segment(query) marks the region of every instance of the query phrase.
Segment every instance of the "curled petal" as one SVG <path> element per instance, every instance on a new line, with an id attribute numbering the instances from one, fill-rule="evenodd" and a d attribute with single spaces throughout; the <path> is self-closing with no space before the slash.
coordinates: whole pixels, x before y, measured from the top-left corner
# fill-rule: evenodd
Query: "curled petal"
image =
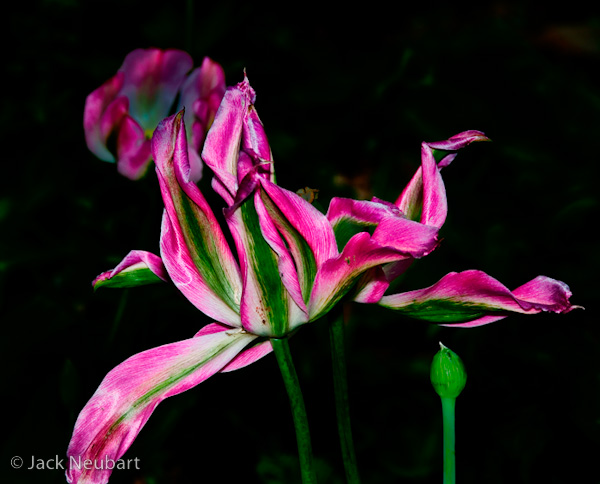
<path id="1" fill-rule="evenodd" d="M 460 133 L 446 140 L 437 142 L 422 142 L 422 158 L 421 165 L 409 183 L 398 198 L 396 204 L 405 215 L 412 220 L 419 221 L 424 224 L 435 226 L 439 228 L 443 225 L 447 214 L 446 192 L 440 172 L 441 168 L 449 165 L 455 159 L 456 153 L 447 154 L 439 163 L 436 163 L 432 149 L 454 151 L 463 148 L 476 141 L 489 141 L 483 133 L 473 130 Z"/>
<path id="2" fill-rule="evenodd" d="M 506 317 L 512 313 L 535 314 L 545 311 L 565 313 L 575 308 L 569 301 L 571 293 L 566 283 L 543 276 L 538 277 L 511 292 L 502 283 L 480 271 L 471 270 L 458 273 L 449 273 L 435 284 L 427 288 L 383 297 L 378 304 L 398 311 L 411 317 L 441 324 L 462 327 L 472 327 L 490 323 Z"/>
<path id="3" fill-rule="evenodd" d="M 410 219 L 432 226 L 441 227 L 445 220 L 447 213 L 447 205 L 445 187 L 438 167 L 435 161 L 432 150 L 427 144 L 423 142 L 421 150 L 421 165 L 396 202 L 401 211 Z"/>
<path id="4" fill-rule="evenodd" d="M 434 149 L 449 151 L 455 151 L 467 146 L 473 142 L 484 141 L 490 141 L 490 139 L 482 132 L 475 130 L 468 130 L 453 136 L 447 140 L 435 142 L 428 142 L 425 144 Z"/>
<path id="5" fill-rule="evenodd" d="M 94 289 L 105 287 L 119 288 L 132 287 L 160 282 L 168 280 L 168 275 L 160 257 L 145 251 L 133 250 L 127 254 L 123 260 L 113 269 L 102 273 L 92 282 Z"/>
<path id="6" fill-rule="evenodd" d="M 120 458 L 130 446 L 158 404 L 166 398 L 183 392 L 197 385 L 219 371 L 257 337 L 237 330 L 209 334 L 165 345 L 136 354 L 116 367 L 108 373 L 92 397 L 78 416 L 71 441 L 68 448 L 69 468 L 66 473 L 68 483 L 107 483 L 114 466 L 106 465 Z"/>

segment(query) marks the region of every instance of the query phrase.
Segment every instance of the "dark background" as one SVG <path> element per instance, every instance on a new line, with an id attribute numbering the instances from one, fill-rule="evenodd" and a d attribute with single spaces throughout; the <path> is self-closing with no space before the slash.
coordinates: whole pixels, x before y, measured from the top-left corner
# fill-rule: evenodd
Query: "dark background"
<path id="1" fill-rule="evenodd" d="M 457 475 L 459 483 L 598 483 L 597 460 L 600 449 L 600 331 L 598 327 L 598 138 L 600 134 L 600 15 L 575 2 L 537 9 L 535 3 L 504 1 L 450 5 L 422 1 L 390 11 L 372 3 L 332 11 L 285 3 L 266 9 L 235 3 L 49 0 L 16 3 L 3 13 L 2 173 L 0 177 L 0 297 L 3 439 L 0 475 L 2 482 L 64 483 L 62 471 L 11 469 L 9 457 L 64 458 L 76 416 L 109 370 L 136 352 L 191 336 L 209 321 L 169 284 L 93 293 L 89 282 L 134 248 L 157 252 L 162 204 L 153 174 L 136 184 L 118 175 L 115 166 L 99 161 L 86 149 L 82 126 L 84 97 L 116 72 L 127 53 L 139 46 L 188 49 L 198 66 L 206 54 L 223 65 L 230 85 L 242 80 L 244 67 L 258 96 L 256 106 L 270 138 L 280 185 L 293 190 L 306 186 L 321 189 L 319 202 L 325 209 L 331 196 L 396 198 L 420 162 L 420 141 L 440 140 L 467 129 L 483 130 L 494 142 L 468 146 L 443 173 L 450 207 L 441 247 L 406 273 L 399 290 L 410 290 L 430 285 L 451 270 L 482 269 L 512 288 L 542 274 L 568 282 L 574 294 L 571 302 L 587 307 L 565 315 L 515 316 L 475 330 L 444 328 L 408 320 L 375 306 L 348 306 L 349 385 L 356 449 L 364 483 L 440 483 L 442 476 L 440 403 L 429 382 L 429 364 L 441 341 L 462 356 L 470 377 L 457 405 Z M 124 457 L 140 459 L 141 471 L 115 472 L 110 483 L 297 482 L 295 439 L 288 405 L 273 355 L 245 369 L 213 377 L 195 389 L 163 402 Z M 291 341 L 307 403 L 321 483 L 344 483 L 335 426 L 326 325 L 321 322 L 305 326 Z M 200 183 L 218 213 L 220 200 L 211 194 L 208 174 Z"/>

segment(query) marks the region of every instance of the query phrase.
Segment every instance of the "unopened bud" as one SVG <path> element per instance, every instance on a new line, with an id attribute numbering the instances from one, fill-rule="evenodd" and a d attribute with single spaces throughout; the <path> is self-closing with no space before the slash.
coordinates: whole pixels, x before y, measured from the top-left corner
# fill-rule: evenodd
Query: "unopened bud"
<path id="1" fill-rule="evenodd" d="M 467 377 L 466 371 L 463 363 L 459 356 L 440 342 L 440 349 L 434 356 L 431 367 L 430 376 L 433 387 L 440 397 L 445 398 L 457 398 L 465 386 Z"/>

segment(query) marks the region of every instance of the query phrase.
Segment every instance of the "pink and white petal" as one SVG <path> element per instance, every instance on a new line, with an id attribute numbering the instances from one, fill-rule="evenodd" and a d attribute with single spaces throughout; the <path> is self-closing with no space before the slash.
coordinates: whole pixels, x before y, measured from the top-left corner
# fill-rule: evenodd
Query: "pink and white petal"
<path id="1" fill-rule="evenodd" d="M 227 291 L 223 290 L 217 293 L 213 287 L 218 288 L 218 281 L 212 284 L 207 281 L 207 274 L 199 270 L 188 249 L 184 238 L 180 231 L 175 230 L 166 210 L 163 217 L 160 241 L 161 255 L 167 271 L 174 284 L 191 303 L 201 311 L 213 319 L 234 327 L 241 327 L 239 309 L 225 301 L 223 295 Z M 233 295 L 238 305 L 242 290 L 240 286 L 240 295 Z M 221 281 L 221 284 L 225 284 L 229 281 Z"/>
<path id="2" fill-rule="evenodd" d="M 238 180 L 237 167 L 244 122 L 249 108 L 255 100 L 255 94 L 246 77 L 241 83 L 227 89 L 210 130 L 207 135 L 201 157 L 206 164 L 212 169 L 216 176 L 234 199 L 238 186 Z"/>
<path id="3" fill-rule="evenodd" d="M 257 361 L 268 354 L 273 351 L 273 348 L 270 340 L 264 340 L 245 349 L 240 353 L 229 363 L 219 371 L 224 373 L 240 369 L 245 367 Z"/>
<path id="4" fill-rule="evenodd" d="M 361 303 L 377 303 L 385 293 L 389 286 L 389 283 L 381 266 L 376 266 L 364 272 L 358 281 L 353 301 Z"/>
<path id="5" fill-rule="evenodd" d="M 535 314 L 545 311 L 561 313 L 569 312 L 576 307 L 570 304 L 569 300 L 571 293 L 567 285 L 560 281 L 541 276 L 531 281 L 512 292 L 497 280 L 480 271 L 470 270 L 459 273 L 449 273 L 436 283 L 428 288 L 383 297 L 378 304 L 398 311 L 411 317 L 441 324 L 456 326 L 471 327 L 489 323 L 507 316 L 511 313 Z"/>
<path id="6" fill-rule="evenodd" d="M 132 180 L 136 180 L 140 178 L 145 174 L 152 159 L 150 150 L 151 144 L 149 139 L 147 139 L 143 129 L 131 116 L 125 115 L 121 122 L 117 142 L 117 166 L 119 173 Z"/>
<path id="7" fill-rule="evenodd" d="M 258 116 L 253 104 L 250 104 L 248 108 L 243 126 L 242 149 L 258 162 L 273 162 L 270 146 L 264 130 L 264 126 Z M 274 181 L 273 173 L 269 180 Z"/>
<path id="8" fill-rule="evenodd" d="M 382 246 L 386 246 L 394 249 L 407 256 L 418 258 L 424 257 L 433 251 L 438 246 L 438 228 L 434 226 L 426 225 L 407 219 L 400 217 L 386 218 L 378 225 L 373 234 L 373 240 Z"/>
<path id="9" fill-rule="evenodd" d="M 397 250 L 390 247 L 383 246 L 376 241 L 365 231 L 352 237 L 346 245 L 341 255 L 331 259 L 322 265 L 318 270 L 310 299 L 309 310 L 310 321 L 314 321 L 323 315 L 348 292 L 359 276 L 364 272 L 373 267 L 401 259 L 407 256 Z"/>
<path id="10" fill-rule="evenodd" d="M 440 228 L 444 223 L 447 213 L 447 205 L 445 187 L 439 169 L 433 156 L 432 149 L 424 142 L 421 148 L 421 165 L 396 202 L 396 204 L 405 215 L 409 219 Z"/>
<path id="11" fill-rule="evenodd" d="M 123 84 L 124 77 L 122 73 L 118 73 L 87 96 L 84 108 L 84 121 L 83 119 L 85 137 L 88 148 L 99 158 L 104 161 L 115 161 L 115 159 L 106 146 L 106 140 L 111 130 L 118 125 L 122 116 L 128 110 L 128 100 L 124 99 L 125 106 L 123 110 L 123 103 L 120 104 L 119 116 L 110 116 L 108 133 L 106 127 L 102 125 L 102 120 L 109 105 L 116 99 Z"/>
<path id="12" fill-rule="evenodd" d="M 131 287 L 170 280 L 161 258 L 149 252 L 137 250 L 132 250 L 125 257 L 114 269 L 101 273 L 92 283 L 95 290 L 101 287 Z"/>
<path id="13" fill-rule="evenodd" d="M 423 189 L 422 208 L 420 222 L 423 224 L 430 225 L 439 228 L 443 226 L 447 215 L 447 201 L 445 188 L 440 171 L 437 165 L 430 147 L 423 143 L 422 148 L 422 177 Z"/>
<path id="14" fill-rule="evenodd" d="M 289 332 L 289 295 L 283 284 L 280 276 L 277 256 L 265 240 L 263 236 L 252 198 L 249 198 L 234 211 L 225 211 L 226 219 L 235 242 L 242 272 L 243 290 L 240 307 L 240 315 L 243 328 L 251 333 L 268 337 L 281 337 Z"/>
<path id="15" fill-rule="evenodd" d="M 79 414 L 68 449 L 69 468 L 66 472 L 68 482 L 72 484 L 93 483 L 107 483 L 113 467 L 100 465 L 109 459 L 115 461 L 125 453 L 139 433 L 158 404 L 166 398 L 183 392 L 199 384 L 220 370 L 257 337 L 241 331 L 223 331 L 218 333 L 192 338 L 151 349 L 135 355 L 123 362 L 108 373 L 92 397 Z M 91 462 L 87 467 L 82 464 L 86 461 Z"/>
<path id="16" fill-rule="evenodd" d="M 265 192 L 289 223 L 307 243 L 313 254 L 318 268 L 328 260 L 339 255 L 334 232 L 327 218 L 311 204 L 295 193 L 284 189 L 268 180 L 260 178 L 261 185 Z M 288 244 L 292 243 L 291 239 L 287 240 Z"/>
<path id="17" fill-rule="evenodd" d="M 219 321 L 236 326 L 240 325 L 239 308 L 242 291 L 240 270 L 217 220 L 198 187 L 189 178 L 189 165 L 185 128 L 181 112 L 162 121 L 157 128 L 152 140 L 153 155 L 156 164 L 158 177 L 167 216 L 163 219 L 163 230 L 161 236 L 161 255 L 173 281 L 189 300 L 205 313 Z"/>
<path id="18" fill-rule="evenodd" d="M 485 141 L 489 140 L 484 134 L 478 131 L 466 131 L 443 141 L 430 143 L 426 142 L 422 143 L 422 158 L 421 165 L 409 183 L 396 201 L 396 204 L 409 219 L 441 228 L 447 215 L 447 205 L 445 188 L 439 171 L 450 164 L 455 159 L 456 153 L 447 154 L 437 165 L 434 159 L 432 149 L 455 151 L 464 147 L 475 141 Z"/>
<path id="19" fill-rule="evenodd" d="M 375 197 L 372 201 L 333 197 L 330 203 L 326 217 L 334 228 L 343 221 L 346 220 L 359 224 L 370 225 L 376 225 L 386 218 L 391 217 L 401 217 L 402 214 L 399 208 L 395 205 L 376 198 Z"/>
<path id="20" fill-rule="evenodd" d="M 254 197 L 254 201 L 261 230 L 264 238 L 276 255 L 278 259 L 278 266 L 281 279 L 283 284 L 294 303 L 299 307 L 303 314 L 302 322 L 308 321 L 308 311 L 303 297 L 298 274 L 294 260 L 274 221 L 272 219 L 262 200 L 260 191 L 256 191 Z"/>

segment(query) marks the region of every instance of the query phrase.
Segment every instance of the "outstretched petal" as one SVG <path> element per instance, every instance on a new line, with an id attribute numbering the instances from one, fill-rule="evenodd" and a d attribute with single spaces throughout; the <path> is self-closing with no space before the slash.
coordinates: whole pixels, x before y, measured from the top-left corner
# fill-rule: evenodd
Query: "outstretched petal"
<path id="1" fill-rule="evenodd" d="M 105 463 L 119 459 L 130 446 L 158 404 L 166 398 L 183 392 L 197 385 L 219 371 L 257 337 L 239 330 L 225 330 L 217 333 L 208 334 L 154 348 L 135 355 L 122 363 L 108 373 L 77 419 L 71 441 L 68 448 L 69 468 L 66 473 L 68 482 L 72 484 L 102 484 L 107 482 L 113 468 Z"/>
<path id="2" fill-rule="evenodd" d="M 428 288 L 383 297 L 378 304 L 398 311 L 410 317 L 436 323 L 461 327 L 472 327 L 490 323 L 506 317 L 512 313 L 535 314 L 545 311 L 565 313 L 575 308 L 569 301 L 571 294 L 568 286 L 563 282 L 543 276 L 538 277 L 511 292 L 503 284 L 481 271 L 470 270 L 458 273 L 449 273 L 436 283 Z"/>
<path id="3" fill-rule="evenodd" d="M 218 321 L 234 326 L 240 326 L 239 307 L 242 290 L 240 270 L 216 218 L 197 185 L 190 180 L 187 143 L 182 111 L 162 121 L 156 129 L 152 142 L 152 150 L 165 208 L 161 236 L 161 256 L 172 280 L 187 298 L 202 311 Z"/>
<path id="4" fill-rule="evenodd" d="M 92 284 L 95 290 L 101 287 L 121 288 L 132 287 L 150 284 L 168 280 L 168 275 L 160 257 L 146 251 L 132 250 L 125 257 L 114 269 L 104 272 L 95 278 Z"/>

